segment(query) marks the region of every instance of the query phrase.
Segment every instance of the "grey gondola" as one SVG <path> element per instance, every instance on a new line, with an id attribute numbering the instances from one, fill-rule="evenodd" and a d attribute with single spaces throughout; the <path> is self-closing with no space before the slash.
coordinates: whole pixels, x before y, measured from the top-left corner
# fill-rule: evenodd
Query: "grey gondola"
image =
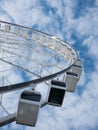
<path id="1" fill-rule="evenodd" d="M 72 65 L 71 72 L 78 74 L 78 79 L 79 81 L 82 71 L 82 67 L 77 65 L 74 65 L 73 67 Z"/>
<path id="2" fill-rule="evenodd" d="M 71 72 L 66 72 L 66 76 L 65 80 L 66 86 L 66 91 L 73 92 L 74 92 L 78 81 L 78 74 Z"/>
<path id="3" fill-rule="evenodd" d="M 16 123 L 17 123 L 30 126 L 35 126 L 37 120 L 39 109 L 41 105 L 41 94 L 39 92 L 26 90 L 25 92 L 24 90 L 20 96 L 19 102 L 18 105 L 18 109 L 16 119 Z"/>
<path id="4" fill-rule="evenodd" d="M 48 104 L 55 106 L 57 106 L 61 107 L 62 106 L 65 93 L 66 89 L 66 85 L 65 82 L 62 82 L 57 80 L 53 80 L 51 81 L 51 85 L 48 95 Z"/>
<path id="5" fill-rule="evenodd" d="M 76 63 L 75 64 L 75 65 L 80 66 L 82 66 L 82 62 L 79 58 Z"/>
<path id="6" fill-rule="evenodd" d="M 72 72 L 78 74 L 78 78 L 79 80 L 82 72 L 82 61 L 79 59 L 78 59 L 75 64 L 76 65 L 74 65 L 66 72 Z"/>
<path id="7" fill-rule="evenodd" d="M 5 32 L 10 32 L 10 27 L 11 29 L 10 25 L 5 25 Z"/>
<path id="8" fill-rule="evenodd" d="M 28 37 L 29 36 L 28 31 L 29 30 L 25 30 L 22 35 L 24 37 Z"/>
<path id="9" fill-rule="evenodd" d="M 21 30 L 17 27 L 14 28 L 14 33 L 17 35 L 19 35 L 20 31 Z"/>

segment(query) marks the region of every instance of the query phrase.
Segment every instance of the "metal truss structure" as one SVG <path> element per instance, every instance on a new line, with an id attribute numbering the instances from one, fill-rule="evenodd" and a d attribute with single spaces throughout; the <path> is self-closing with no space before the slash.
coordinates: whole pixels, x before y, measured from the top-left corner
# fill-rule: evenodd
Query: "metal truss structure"
<path id="1" fill-rule="evenodd" d="M 37 30 L 34 30 L 31 28 L 26 27 L 6 22 L 2 21 L 0 21 L 0 94 L 1 96 L 0 105 L 7 114 L 8 115 L 1 118 L 0 119 L 0 126 L 2 126 L 12 122 L 15 121 L 16 115 L 16 113 L 10 114 L 8 112 L 4 106 L 3 103 L 3 94 L 20 89 L 31 87 L 33 89 L 38 84 L 43 82 L 47 85 L 49 85 L 51 80 L 54 79 L 58 79 L 61 75 L 64 77 L 66 72 L 68 72 L 73 66 L 78 64 L 78 58 L 75 49 L 67 43 L 64 41 L 57 38 L 56 37 Z M 14 74 L 23 76 L 19 79 L 21 80 L 16 80 L 13 76 Z M 41 108 L 42 107 L 47 104 L 47 101 L 43 101 L 41 104 Z"/>

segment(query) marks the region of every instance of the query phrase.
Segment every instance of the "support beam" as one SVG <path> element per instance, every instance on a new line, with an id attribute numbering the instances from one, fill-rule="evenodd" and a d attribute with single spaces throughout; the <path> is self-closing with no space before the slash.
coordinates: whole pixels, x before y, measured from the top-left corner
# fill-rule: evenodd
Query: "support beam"
<path id="1" fill-rule="evenodd" d="M 15 121 L 16 115 L 16 113 L 9 115 L 2 118 L 0 118 L 0 127 L 1 127 Z"/>

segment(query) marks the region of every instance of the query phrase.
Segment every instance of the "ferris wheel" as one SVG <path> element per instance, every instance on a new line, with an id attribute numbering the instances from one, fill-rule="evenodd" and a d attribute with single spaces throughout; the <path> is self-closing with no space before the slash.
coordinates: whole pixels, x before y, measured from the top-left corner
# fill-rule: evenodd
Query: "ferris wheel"
<path id="1" fill-rule="evenodd" d="M 82 70 L 82 63 L 80 59 L 79 59 L 75 50 L 73 47 L 64 41 L 51 35 L 45 33 L 38 30 L 33 30 L 32 28 L 26 27 L 3 21 L 0 21 L 0 98 L 0 106 L 6 114 L 3 114 L 3 117 L 0 118 L 0 126 L 3 126 L 12 122 L 15 121 L 20 124 L 35 126 L 38 116 L 39 109 L 44 106 L 48 104 L 56 106 L 62 106 L 65 93 L 66 92 L 74 92 L 76 87 L 76 85 L 80 78 Z M 17 112 L 13 113 L 10 114 L 3 103 L 3 96 L 10 92 L 15 92 L 16 90 L 20 90 L 25 89 L 27 89 L 23 91 L 22 91 L 19 97 L 19 100 L 17 108 Z M 36 86 L 40 85 L 40 83 L 43 83 L 46 87 L 46 84 L 49 88 L 49 92 L 48 90 L 46 100 L 42 100 L 42 97 L 41 93 L 35 90 Z M 33 116 L 30 114 L 33 113 Z"/>

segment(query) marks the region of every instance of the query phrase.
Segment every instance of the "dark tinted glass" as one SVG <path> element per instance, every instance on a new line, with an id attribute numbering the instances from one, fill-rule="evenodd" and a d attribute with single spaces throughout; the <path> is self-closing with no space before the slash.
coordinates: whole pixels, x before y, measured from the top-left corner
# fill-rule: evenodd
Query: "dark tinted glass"
<path id="1" fill-rule="evenodd" d="M 66 72 L 66 74 L 73 76 L 78 76 L 78 74 L 71 72 Z"/>
<path id="2" fill-rule="evenodd" d="M 81 68 L 82 68 L 82 67 L 78 65 L 74 65 L 74 67 Z"/>
<path id="3" fill-rule="evenodd" d="M 65 90 L 63 90 L 55 88 L 51 88 L 48 100 L 48 102 L 53 104 L 56 105 L 62 105 L 63 99 L 64 98 Z"/>

